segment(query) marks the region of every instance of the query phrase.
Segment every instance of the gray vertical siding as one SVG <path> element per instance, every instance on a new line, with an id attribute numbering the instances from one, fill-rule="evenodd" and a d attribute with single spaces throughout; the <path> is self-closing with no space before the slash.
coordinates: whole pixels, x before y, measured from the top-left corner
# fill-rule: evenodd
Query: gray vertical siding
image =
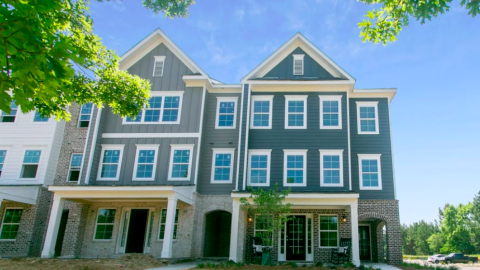
<path id="1" fill-rule="evenodd" d="M 239 148 L 240 154 L 240 158 L 238 162 L 239 169 L 238 184 L 238 189 L 241 190 L 243 189 L 244 167 L 245 161 L 244 156 L 245 158 L 245 149 L 247 129 L 248 129 L 247 122 L 248 121 L 247 117 L 249 108 L 248 107 L 248 101 L 249 85 L 245 84 L 242 90 L 242 104 L 241 109 L 242 107 L 241 115 L 242 113 L 242 119 L 240 128 L 241 128 Z"/>
<path id="2" fill-rule="evenodd" d="M 292 187 L 292 191 L 308 190 L 309 191 L 342 191 L 349 190 L 348 167 L 348 143 L 347 120 L 347 102 L 345 93 L 337 92 L 328 93 L 326 92 L 279 92 L 275 93 L 269 92 L 263 93 L 255 92 L 251 95 L 274 95 L 273 102 L 272 129 L 250 129 L 249 134 L 249 149 L 272 149 L 271 158 L 270 185 L 278 183 L 279 187 L 283 187 L 284 159 L 284 149 L 308 149 L 307 156 L 307 187 Z M 319 149 L 327 149 L 344 150 L 343 155 L 343 187 L 320 187 L 320 154 Z M 319 95 L 342 95 L 342 129 L 320 129 Z M 285 95 L 308 95 L 307 104 L 307 129 L 285 129 Z"/>
<path id="3" fill-rule="evenodd" d="M 240 99 L 241 94 L 227 94 L 207 93 L 204 115 L 203 132 L 202 143 L 200 157 L 199 174 L 197 191 L 202 194 L 227 195 L 231 193 L 231 191 L 235 189 L 237 165 L 238 145 L 238 135 L 240 123 L 240 115 L 242 102 Z M 211 184 L 211 178 L 213 148 L 235 148 L 234 159 L 234 163 L 232 172 L 233 176 L 233 180 L 231 184 Z M 217 97 L 238 97 L 236 116 L 236 129 L 215 129 L 217 108 Z"/>
<path id="4" fill-rule="evenodd" d="M 360 199 L 395 199 L 394 192 L 391 142 L 389 117 L 388 98 L 365 98 L 357 99 L 351 98 L 349 102 L 350 103 L 351 145 L 352 186 L 355 191 L 359 191 L 360 195 Z M 382 189 L 383 190 L 359 190 L 359 167 L 357 154 L 381 154 Z M 379 127 L 379 135 L 359 135 L 357 129 L 357 111 L 356 102 L 359 101 L 378 101 Z"/>
<path id="5" fill-rule="evenodd" d="M 320 65 L 300 48 L 298 47 L 290 54 L 284 59 L 276 66 L 263 77 L 266 79 L 277 79 L 282 80 L 302 79 L 331 80 L 337 79 L 333 76 Z M 293 75 L 293 54 L 304 54 L 304 75 Z"/>

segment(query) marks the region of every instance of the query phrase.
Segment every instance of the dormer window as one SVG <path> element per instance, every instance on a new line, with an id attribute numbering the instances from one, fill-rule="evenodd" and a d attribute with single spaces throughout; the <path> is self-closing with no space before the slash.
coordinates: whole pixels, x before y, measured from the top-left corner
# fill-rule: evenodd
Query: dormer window
<path id="1" fill-rule="evenodd" d="M 153 75 L 154 77 L 158 77 L 163 76 L 163 72 L 165 59 L 165 56 L 154 56 L 155 59 L 153 71 Z"/>
<path id="2" fill-rule="evenodd" d="M 293 75 L 303 75 L 304 73 L 304 55 L 302 54 L 300 55 L 293 55 L 294 60 L 293 71 Z"/>

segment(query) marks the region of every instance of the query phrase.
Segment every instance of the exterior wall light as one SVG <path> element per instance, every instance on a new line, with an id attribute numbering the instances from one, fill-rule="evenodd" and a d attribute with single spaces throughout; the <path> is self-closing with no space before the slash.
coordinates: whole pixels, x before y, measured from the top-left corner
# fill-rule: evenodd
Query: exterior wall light
<path id="1" fill-rule="evenodd" d="M 252 222 L 254 220 L 250 217 L 247 218 L 248 222 Z"/>
<path id="2" fill-rule="evenodd" d="M 342 223 L 346 223 L 347 221 L 347 219 L 345 215 L 342 215 L 341 219 Z"/>

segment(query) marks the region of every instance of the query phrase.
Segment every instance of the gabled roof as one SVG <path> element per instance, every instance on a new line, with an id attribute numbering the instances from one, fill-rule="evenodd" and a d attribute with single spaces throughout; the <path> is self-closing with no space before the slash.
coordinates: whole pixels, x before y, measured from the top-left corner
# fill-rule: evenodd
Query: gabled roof
<path id="1" fill-rule="evenodd" d="M 133 65 L 153 49 L 162 43 L 191 70 L 195 74 L 209 77 L 209 76 L 173 42 L 164 32 L 158 28 L 138 43 L 124 54 L 119 61 L 120 69 L 125 70 L 129 68 Z"/>
<path id="2" fill-rule="evenodd" d="M 343 80 L 347 83 L 355 83 L 355 79 L 332 60 L 305 37 L 301 33 L 297 33 L 254 69 L 244 77 L 242 78 L 242 82 L 249 80 L 261 80 L 263 77 L 286 57 L 299 47 L 304 51 L 335 78 L 335 80 Z"/>

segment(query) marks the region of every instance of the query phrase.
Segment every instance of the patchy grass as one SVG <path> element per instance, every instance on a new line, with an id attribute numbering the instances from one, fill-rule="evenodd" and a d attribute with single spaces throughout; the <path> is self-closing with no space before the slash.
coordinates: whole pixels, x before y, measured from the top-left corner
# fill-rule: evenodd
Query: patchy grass
<path id="1" fill-rule="evenodd" d="M 428 270 L 435 270 L 439 269 L 439 266 L 427 265 L 415 263 L 405 263 L 405 262 L 400 265 L 396 266 L 401 269 L 406 270 L 427 269 Z M 443 267 L 440 269 L 451 270 L 459 270 L 459 268 L 455 266 L 449 266 L 447 267 Z"/>
<path id="2" fill-rule="evenodd" d="M 28 258 L 22 258 L 0 259 L 0 270 L 69 270 L 112 270 L 116 269 L 139 270 L 163 266 L 165 265 L 151 255 L 135 254 L 131 254 L 112 259 L 43 259 L 30 257 Z"/>
<path id="3" fill-rule="evenodd" d="M 299 270 L 299 268 L 304 269 L 316 269 L 329 270 L 333 269 L 340 270 L 351 270 L 358 269 L 354 265 L 350 263 L 346 263 L 343 265 L 334 266 L 330 267 L 331 266 L 322 265 L 322 263 L 318 263 L 313 266 L 302 265 L 300 266 L 294 262 L 282 263 L 277 265 L 269 266 L 264 266 L 257 264 L 251 264 L 235 263 L 230 261 L 225 263 L 217 263 L 211 262 L 205 263 L 199 263 L 195 269 L 240 269 L 259 270 L 263 269 L 274 270 L 283 270 L 292 269 Z"/>

